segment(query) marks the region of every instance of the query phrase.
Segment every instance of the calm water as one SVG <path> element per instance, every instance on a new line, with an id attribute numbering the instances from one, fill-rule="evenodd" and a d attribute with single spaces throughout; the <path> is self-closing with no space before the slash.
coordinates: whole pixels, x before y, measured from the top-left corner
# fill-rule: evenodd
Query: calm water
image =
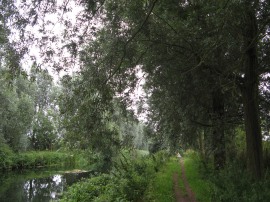
<path id="1" fill-rule="evenodd" d="M 62 171 L 49 171 L 43 170 L 41 171 L 26 171 L 22 173 L 15 172 L 5 173 L 0 174 L 0 202 L 41 202 L 58 201 L 63 193 L 67 188 L 67 187 L 83 178 L 87 177 L 91 174 L 89 172 L 73 173 Z"/>

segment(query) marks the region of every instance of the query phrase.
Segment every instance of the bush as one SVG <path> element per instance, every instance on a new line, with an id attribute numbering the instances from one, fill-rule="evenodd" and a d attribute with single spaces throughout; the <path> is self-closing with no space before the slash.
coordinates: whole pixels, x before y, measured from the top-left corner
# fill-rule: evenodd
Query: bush
<path id="1" fill-rule="evenodd" d="M 156 153 L 156 154 L 152 156 L 153 158 L 156 172 L 168 161 L 169 157 L 169 153 L 164 150 L 162 150 Z"/>
<path id="2" fill-rule="evenodd" d="M 74 162 L 73 156 L 65 153 L 56 152 L 48 151 L 41 151 L 39 152 L 27 152 L 19 155 L 17 165 L 21 166 L 23 168 L 42 167 L 58 165 L 63 165 L 75 163 Z"/>
<path id="3" fill-rule="evenodd" d="M 264 180 L 258 181 L 254 181 L 246 171 L 246 170 L 242 168 L 235 164 L 229 165 L 223 170 L 216 174 L 211 177 L 211 181 L 216 185 L 213 188 L 213 201 L 232 201 L 259 202 L 270 201 L 270 194 L 269 190 L 270 184 L 270 179 L 266 177 Z"/>
<path id="4" fill-rule="evenodd" d="M 99 176 L 88 179 L 75 184 L 70 187 L 69 186 L 68 192 L 66 192 L 61 201 L 68 202 L 78 201 L 82 202 L 95 201 L 105 190 L 106 186 L 110 180 L 110 176 L 106 174 L 104 174 Z"/>
<path id="5" fill-rule="evenodd" d="M 0 170 L 7 169 L 11 168 L 11 167 L 13 163 L 14 158 L 14 154 L 12 150 L 11 150 L 9 146 L 3 143 L 1 143 L 0 146 Z"/>
<path id="6" fill-rule="evenodd" d="M 128 201 L 140 201 L 149 183 L 153 178 L 155 174 L 155 167 L 160 163 L 165 161 L 166 156 L 164 152 L 157 154 L 153 157 L 149 155 L 148 156 L 135 154 L 134 156 L 134 152 L 128 153 L 126 150 L 122 155 L 115 159 L 115 165 L 113 169 L 110 174 L 103 174 L 99 175 L 73 185 L 72 185 L 64 195 L 62 201 L 72 202 L 79 201 L 112 202 L 119 201 L 123 202 Z"/>
<path id="7" fill-rule="evenodd" d="M 44 167 L 58 165 L 73 165 L 75 164 L 75 160 L 73 156 L 65 153 L 55 152 L 50 151 L 28 152 L 18 154 L 14 154 L 10 148 L 6 145 L 2 145 L 0 148 L 0 169 L 4 170 L 9 169 L 24 169 L 31 168 Z"/>
<path id="8" fill-rule="evenodd" d="M 269 193 L 270 182 L 269 173 L 265 175 L 265 178 L 260 181 L 254 181 L 247 171 L 245 161 L 242 160 L 243 156 L 239 155 L 232 161 L 226 165 L 224 169 L 220 170 L 214 170 L 211 163 L 207 164 L 201 160 L 201 159 L 194 151 L 189 151 L 184 155 L 188 158 L 185 158 L 185 163 L 186 175 L 189 182 L 190 186 L 195 193 L 198 200 L 203 201 L 208 192 L 212 193 L 211 197 L 211 201 L 217 201 L 215 202 L 224 201 L 224 202 L 231 201 L 260 202 L 270 201 L 270 191 Z"/>

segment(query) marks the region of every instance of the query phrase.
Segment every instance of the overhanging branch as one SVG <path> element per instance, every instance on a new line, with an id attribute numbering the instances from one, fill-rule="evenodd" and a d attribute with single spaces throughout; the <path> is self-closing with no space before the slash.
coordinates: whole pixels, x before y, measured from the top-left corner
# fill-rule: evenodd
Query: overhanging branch
<path id="1" fill-rule="evenodd" d="M 139 28 L 137 30 L 126 42 L 124 46 L 123 54 L 120 60 L 120 61 L 119 65 L 115 68 L 115 72 L 114 70 L 110 76 L 109 74 L 109 76 L 104 83 L 105 84 L 119 71 L 121 67 L 126 56 L 127 48 L 127 47 L 132 40 L 138 35 L 148 20 L 158 0 L 155 0 L 152 5 L 146 17 Z"/>

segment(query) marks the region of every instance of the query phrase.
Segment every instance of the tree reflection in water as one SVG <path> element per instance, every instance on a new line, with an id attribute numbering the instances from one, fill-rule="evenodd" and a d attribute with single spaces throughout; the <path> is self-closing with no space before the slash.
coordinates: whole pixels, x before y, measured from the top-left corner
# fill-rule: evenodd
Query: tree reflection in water
<path id="1" fill-rule="evenodd" d="M 64 190 L 70 185 L 84 177 L 88 177 L 90 173 L 89 172 L 85 173 L 77 173 L 57 174 L 49 177 L 29 179 L 25 180 L 25 179 L 20 178 L 16 180 L 4 179 L 9 181 L 9 183 L 3 183 L 7 186 L 4 190 L 0 185 L 0 201 L 11 202 L 42 202 L 57 201 L 61 196 Z M 16 175 L 12 175 L 14 179 L 16 178 Z"/>

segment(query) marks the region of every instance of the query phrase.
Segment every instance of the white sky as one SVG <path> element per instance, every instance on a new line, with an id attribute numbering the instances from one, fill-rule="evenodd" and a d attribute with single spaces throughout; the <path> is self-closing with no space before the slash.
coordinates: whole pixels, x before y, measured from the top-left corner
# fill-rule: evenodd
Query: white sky
<path id="1" fill-rule="evenodd" d="M 69 1 L 69 4 L 72 9 L 64 14 L 60 12 L 58 13 L 47 13 L 44 17 L 44 19 L 41 17 L 35 26 L 28 25 L 26 28 L 26 33 L 33 34 L 36 40 L 28 44 L 29 53 L 25 55 L 25 56 L 22 62 L 22 67 L 28 72 L 32 66 L 34 59 L 40 67 L 47 70 L 53 77 L 55 81 L 58 81 L 60 76 L 61 77 L 66 74 L 71 74 L 74 72 L 78 71 L 79 67 L 75 65 L 71 67 L 70 66 L 63 71 L 57 72 L 53 66 L 53 62 L 60 63 L 64 57 L 71 58 L 71 55 L 66 48 L 61 48 L 62 53 L 57 53 L 58 48 L 65 46 L 63 38 L 65 27 L 61 21 L 61 18 L 67 19 L 73 26 L 76 22 L 76 16 L 84 9 L 78 5 L 76 5 L 74 1 Z M 44 48 L 52 50 L 56 52 L 53 56 L 52 62 L 44 62 L 44 58 L 42 58 L 42 52 L 40 48 L 40 44 L 43 39 L 50 38 L 54 37 L 59 40 L 57 40 L 54 42 L 49 42 L 47 48 L 44 44 Z M 25 11 L 21 5 L 22 0 L 18 0 L 16 4 L 20 11 L 21 15 L 26 15 Z M 39 31 L 41 28 L 43 21 L 52 23 L 46 24 L 45 28 L 46 30 L 45 34 Z M 14 33 L 12 37 L 15 41 L 20 41 L 19 36 L 16 32 L 16 30 L 13 30 Z M 57 5 L 60 6 L 65 1 L 57 0 Z"/>

